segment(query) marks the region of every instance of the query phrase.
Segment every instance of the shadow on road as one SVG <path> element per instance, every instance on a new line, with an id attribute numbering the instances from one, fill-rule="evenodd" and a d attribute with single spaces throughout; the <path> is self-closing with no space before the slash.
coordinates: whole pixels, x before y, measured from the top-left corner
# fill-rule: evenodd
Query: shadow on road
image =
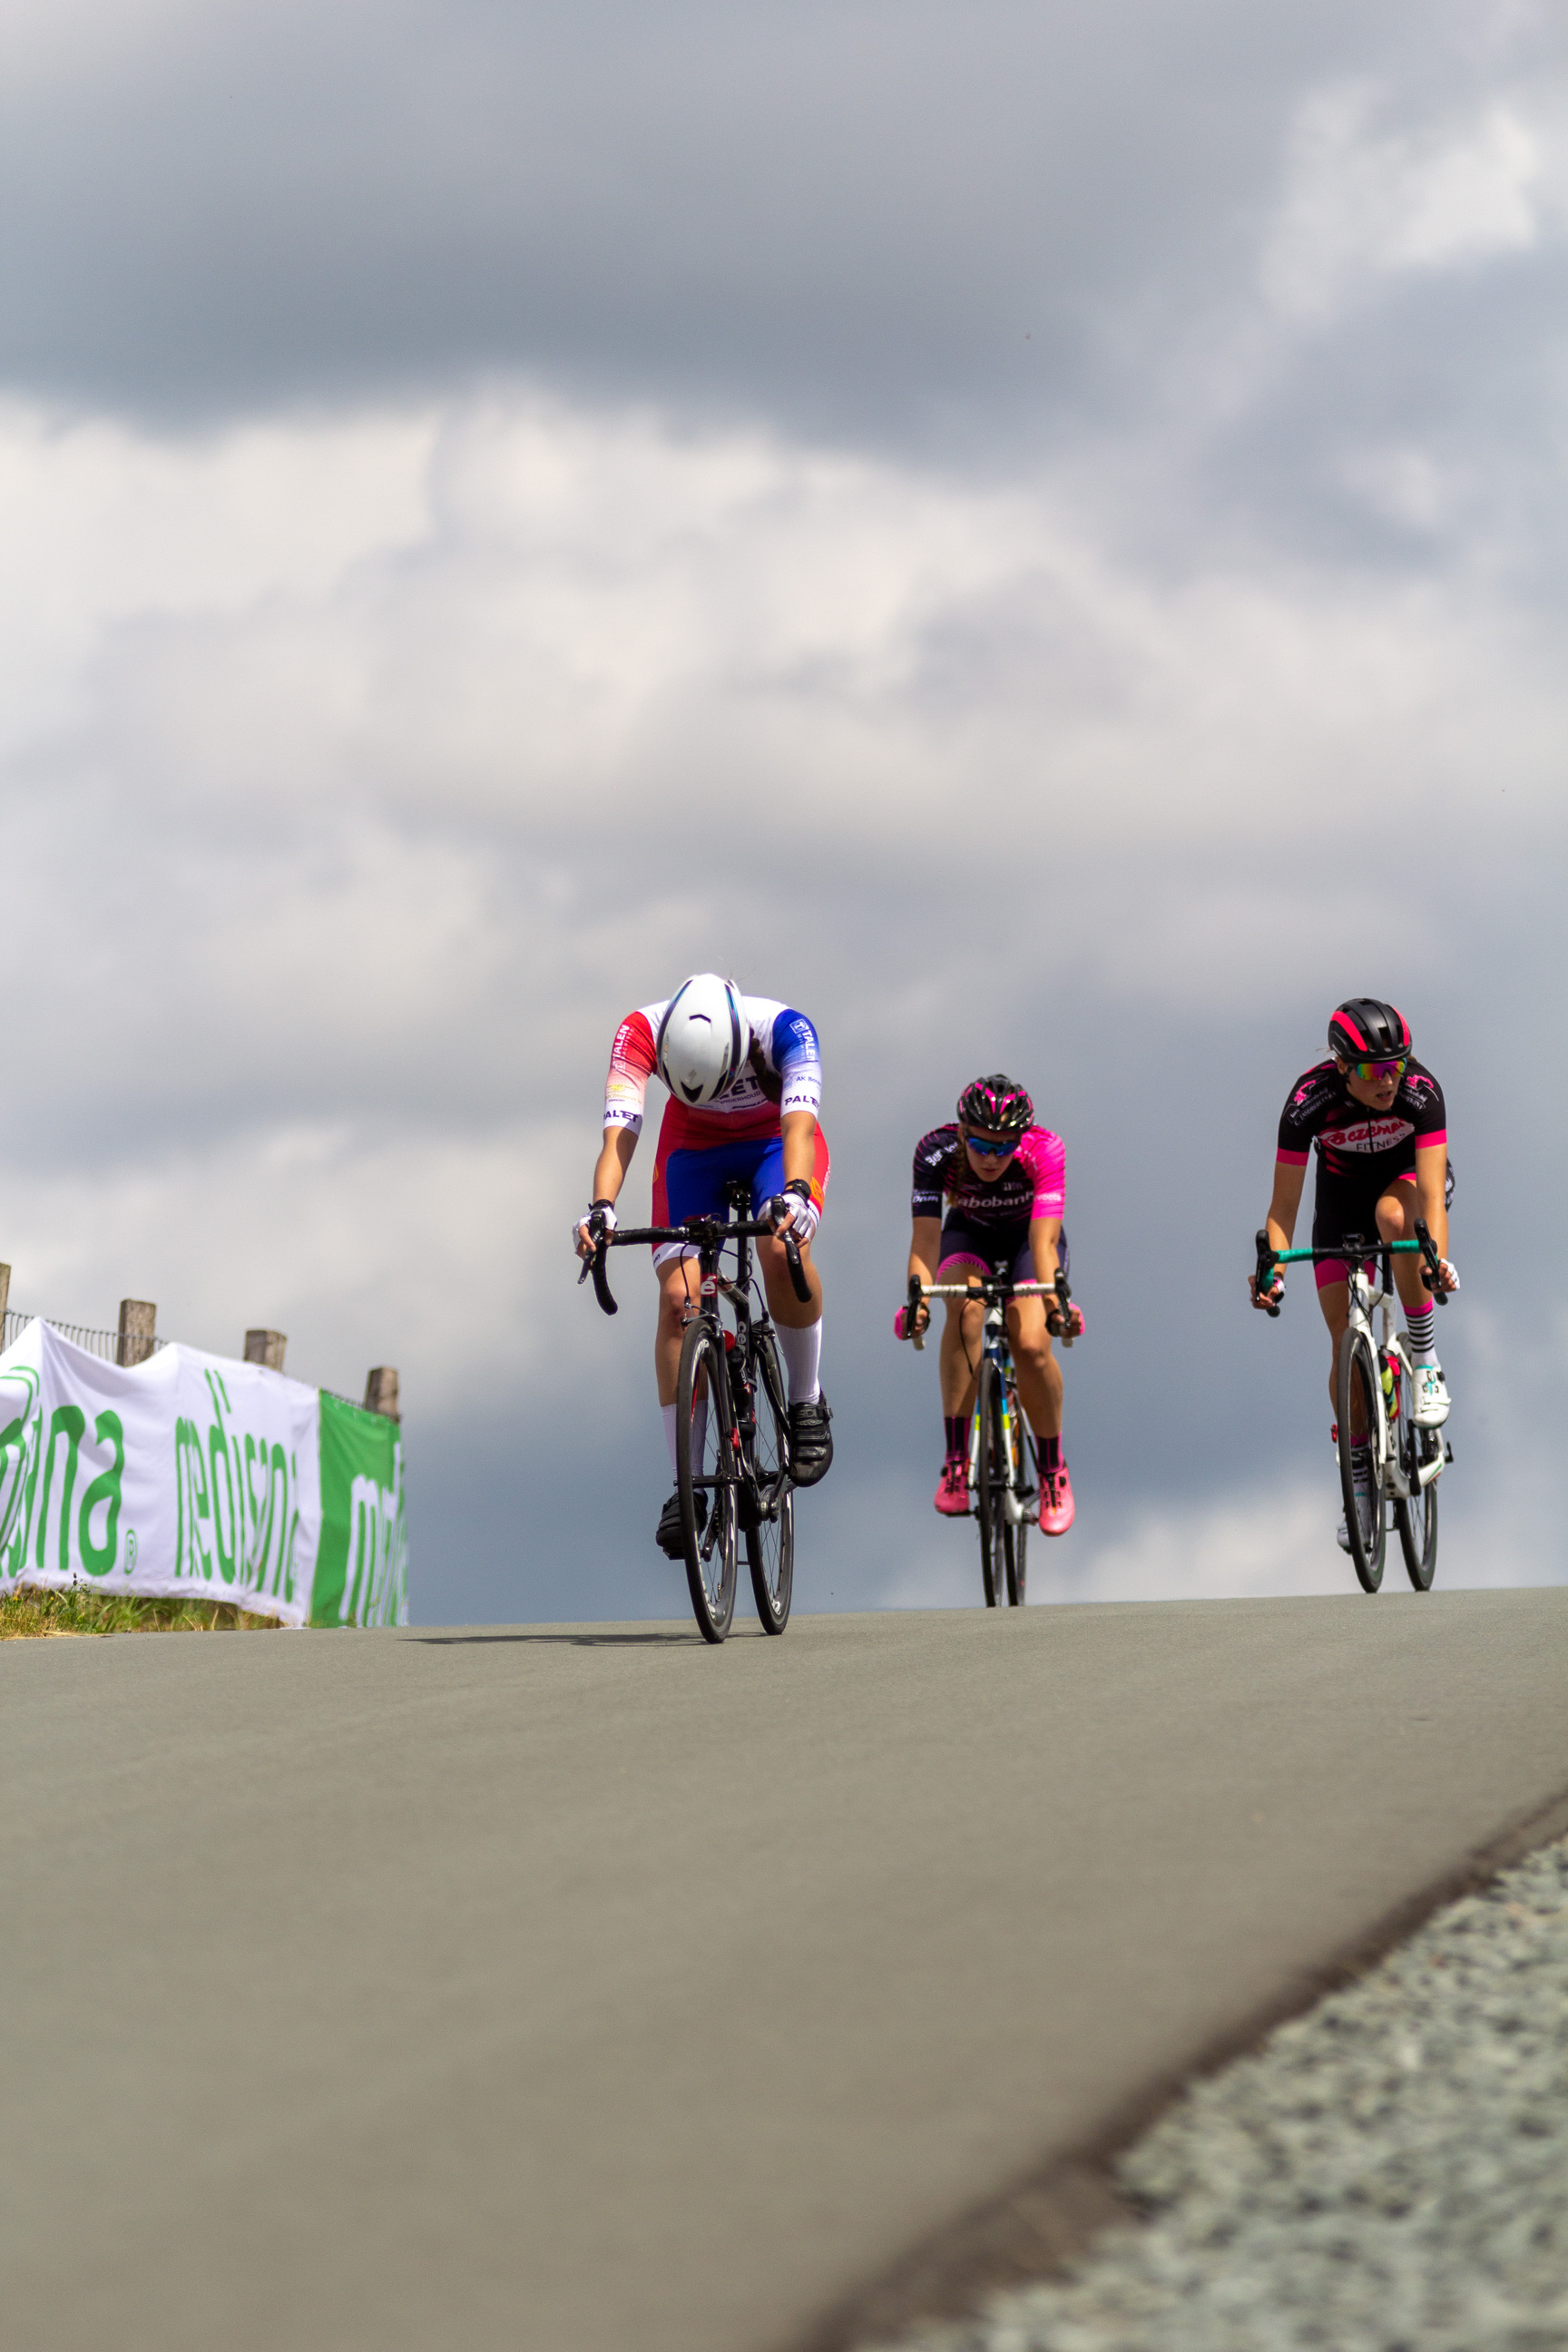
<path id="1" fill-rule="evenodd" d="M 677 1630 L 643 1633 L 615 1632 L 603 1633 L 530 1631 L 414 1636 L 415 1641 L 428 1646 L 484 1645 L 500 1643 L 541 1643 L 576 1646 L 701 1646 L 701 1638 L 694 1628 L 688 1632 Z"/>

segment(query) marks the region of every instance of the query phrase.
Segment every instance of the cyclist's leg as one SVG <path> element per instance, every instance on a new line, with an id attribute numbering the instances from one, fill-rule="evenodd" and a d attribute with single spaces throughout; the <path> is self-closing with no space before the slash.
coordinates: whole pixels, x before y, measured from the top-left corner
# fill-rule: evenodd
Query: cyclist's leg
<path id="1" fill-rule="evenodd" d="M 785 1372 L 788 1393 L 792 1475 L 797 1486 L 815 1486 L 826 1474 L 833 1459 L 830 1412 L 819 1382 L 824 1290 L 808 1240 L 796 1244 L 809 1295 L 805 1301 L 796 1297 L 784 1240 L 762 1239 L 757 1245 L 758 1264 Z M 752 1170 L 753 1213 L 763 1201 L 782 1192 L 784 1181 L 783 1137 L 763 1139 Z M 810 1197 L 821 1216 L 832 1166 L 826 1139 L 818 1126 L 815 1133 Z"/>
<path id="2" fill-rule="evenodd" d="M 818 1391 L 817 1365 L 823 1303 L 821 1277 L 813 1264 L 810 1243 L 799 1244 L 802 1265 L 811 1295 L 808 1302 L 798 1299 L 791 1278 L 783 1240 L 763 1240 L 757 1243 L 757 1256 L 769 1309 L 780 1339 L 792 1403 L 814 1399 Z M 753 1147 L 756 1155 L 748 1171 L 752 1178 L 753 1215 L 765 1201 L 783 1191 L 784 1165 L 782 1137 L 760 1139 Z M 822 1213 L 831 1164 L 826 1139 L 819 1127 L 816 1139 L 816 1160 L 811 1181 L 814 1205 Z M 817 1332 L 810 1343 L 794 1339 L 793 1334 Z"/>
<path id="3" fill-rule="evenodd" d="M 678 1429 L 677 1402 L 680 1355 L 688 1312 L 699 1300 L 699 1262 L 697 1253 L 676 1243 L 655 1246 L 652 1260 L 660 1292 L 655 1339 L 656 1384 L 672 1469 L 677 1474 Z M 723 1214 L 721 1186 L 732 1172 L 733 1146 L 669 1151 L 662 1129 L 653 1181 L 652 1223 L 658 1225 L 678 1224 L 693 1214 Z M 661 1548 L 679 1557 L 678 1496 L 672 1494 L 664 1507 L 657 1536 Z M 704 1393 L 696 1404 L 697 1418 L 706 1419 L 707 1401 Z M 693 1428 L 700 1453 L 704 1429 Z"/>
<path id="4" fill-rule="evenodd" d="M 1051 1537 L 1065 1533 L 1074 1521 L 1075 1506 L 1070 1479 L 1061 1446 L 1064 1383 L 1061 1367 L 1047 1326 L 1047 1302 L 1037 1295 L 1011 1300 L 1006 1316 L 1020 1402 L 1035 1438 L 1040 1476 L 1038 1515 L 1041 1530 Z M 1029 1245 L 1026 1243 L 1014 1262 L 1015 1279 L 1032 1280 L 1034 1269 Z"/>
<path id="5" fill-rule="evenodd" d="M 1378 1234 L 1384 1241 L 1414 1240 L 1418 1207 L 1414 1171 L 1408 1177 L 1402 1176 L 1390 1183 L 1374 1204 Z M 1417 1254 L 1399 1255 L 1391 1261 L 1395 1287 L 1407 1315 L 1432 1304 L 1422 1277 L 1422 1261 Z"/>
<path id="6" fill-rule="evenodd" d="M 1422 1425 L 1436 1426 L 1447 1417 L 1450 1400 L 1438 1359 L 1436 1342 L 1436 1301 L 1426 1286 L 1422 1258 L 1415 1253 L 1392 1257 L 1394 1281 L 1404 1309 L 1417 1402 L 1415 1410 Z M 1414 1239 L 1418 1212 L 1418 1198 L 1414 1171 L 1393 1181 L 1376 1204 L 1379 1234 L 1386 1240 Z"/>
<path id="7" fill-rule="evenodd" d="M 1062 1372 L 1046 1321 L 1046 1301 L 1036 1295 L 1012 1300 L 1007 1307 L 1007 1324 L 1020 1400 L 1037 1439 L 1059 1439 L 1062 1425 L 1064 1384 Z M 1027 1272 L 1017 1278 L 1029 1279 Z"/>
<path id="8" fill-rule="evenodd" d="M 1347 1190 L 1330 1191 L 1320 1177 L 1311 1231 L 1311 1246 L 1315 1249 L 1333 1248 L 1349 1231 L 1371 1237 L 1377 1227 L 1376 1196 Z M 1331 1338 L 1331 1359 L 1328 1385 L 1331 1410 L 1337 1412 L 1337 1370 L 1341 1339 L 1348 1324 L 1350 1266 L 1342 1257 L 1317 1261 L 1313 1268 L 1319 1303 Z M 1365 1433 L 1359 1429 L 1352 1433 L 1359 1441 Z"/>
<path id="9" fill-rule="evenodd" d="M 943 1415 L 951 1434 L 955 1419 L 966 1426 L 974 1407 L 977 1374 L 984 1335 L 984 1308 L 980 1302 L 950 1297 L 942 1301 L 945 1316 L 939 1351 L 939 1368 Z M 988 1240 L 954 1219 L 949 1219 L 942 1230 L 936 1279 L 941 1284 L 965 1283 L 972 1276 L 981 1277 L 990 1275 L 994 1261 Z M 966 1435 L 960 1437 L 960 1450 L 966 1448 Z"/>

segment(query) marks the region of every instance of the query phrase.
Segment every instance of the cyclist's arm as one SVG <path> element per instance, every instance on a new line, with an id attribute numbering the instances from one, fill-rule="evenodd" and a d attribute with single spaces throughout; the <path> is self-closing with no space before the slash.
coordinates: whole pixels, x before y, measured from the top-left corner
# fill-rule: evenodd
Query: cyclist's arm
<path id="1" fill-rule="evenodd" d="M 1049 1216 L 1033 1220 L 1028 1230 L 1036 1280 L 1049 1286 L 1054 1280 L 1059 1261 L 1058 1246 L 1062 1222 L 1058 1217 Z"/>
<path id="2" fill-rule="evenodd" d="M 601 1150 L 595 1162 L 590 1188 L 590 1201 L 616 1202 L 637 1147 L 637 1132 L 627 1126 L 605 1127 Z M 584 1220 L 574 1228 L 574 1242 L 579 1256 L 588 1257 L 594 1255 L 595 1244 L 588 1236 Z"/>
<path id="3" fill-rule="evenodd" d="M 908 1268 L 908 1276 L 928 1286 L 934 1282 L 941 1251 L 941 1218 L 917 1216 L 912 1220 L 911 1237 Z M 923 1330 L 930 1324 L 931 1309 L 929 1302 L 922 1302 L 917 1318 L 917 1329 Z"/>
<path id="4" fill-rule="evenodd" d="M 1278 1252 L 1291 1246 L 1307 1171 L 1305 1159 L 1299 1163 L 1282 1159 L 1276 1165 L 1273 1192 L 1266 1222 L 1269 1245 Z"/>
<path id="5" fill-rule="evenodd" d="M 799 1178 L 812 1183 L 815 1177 L 816 1118 L 811 1110 L 784 1111 L 781 1120 L 781 1131 L 784 1183 Z"/>
<path id="6" fill-rule="evenodd" d="M 1415 1152 L 1418 1216 L 1426 1220 L 1439 1257 L 1447 1260 L 1448 1242 L 1447 1216 L 1445 1200 L 1447 1186 L 1447 1149 L 1445 1141 L 1425 1148 L 1418 1145 Z"/>

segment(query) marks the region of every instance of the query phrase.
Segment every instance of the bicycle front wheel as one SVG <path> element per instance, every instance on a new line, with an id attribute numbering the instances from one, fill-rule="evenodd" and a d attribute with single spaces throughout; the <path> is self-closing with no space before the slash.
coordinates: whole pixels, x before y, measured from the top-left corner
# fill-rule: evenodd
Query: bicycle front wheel
<path id="1" fill-rule="evenodd" d="M 1350 1326 L 1342 1336 L 1336 1366 L 1336 1405 L 1341 1479 L 1351 1555 L 1360 1581 L 1366 1592 L 1376 1593 L 1382 1582 L 1386 1538 L 1386 1513 L 1382 1489 L 1379 1442 L 1384 1407 L 1375 1353 L 1368 1331 Z M 1359 1425 L 1373 1449 L 1373 1481 L 1370 1492 L 1358 1497 L 1354 1484 L 1352 1431 Z"/>
<path id="2" fill-rule="evenodd" d="M 1032 1465 L 1033 1445 L 1019 1403 L 1016 1388 L 1010 1382 L 1008 1390 L 1011 1486 L 1018 1514 L 1016 1523 L 1010 1516 L 1005 1524 L 1006 1583 L 1009 1601 L 1016 1606 L 1023 1605 L 1026 1599 L 1030 1469 Z"/>
<path id="3" fill-rule="evenodd" d="M 793 1589 L 793 1488 L 787 1476 L 788 1416 L 783 1372 L 772 1330 L 763 1332 L 755 1353 L 755 1496 L 747 1502 L 746 1549 L 756 1607 L 764 1633 L 781 1634 L 788 1622 Z"/>
<path id="4" fill-rule="evenodd" d="M 697 1623 L 706 1640 L 716 1644 L 725 1640 L 732 1619 L 736 1589 L 737 1538 L 730 1404 L 722 1340 L 707 1318 L 700 1316 L 685 1330 L 679 1363 L 677 1406 L 677 1473 L 688 1583 Z"/>
<path id="5" fill-rule="evenodd" d="M 1437 1475 L 1433 1475 L 1424 1486 L 1417 1484 L 1420 1471 L 1442 1454 L 1443 1439 L 1440 1431 L 1418 1427 L 1411 1418 L 1413 1383 L 1402 1365 L 1400 1381 L 1400 1408 L 1397 1427 L 1399 1459 L 1412 1489 L 1411 1496 L 1395 1499 L 1394 1517 L 1407 1573 L 1414 1589 L 1424 1591 L 1430 1590 L 1435 1573 L 1437 1548 Z"/>
<path id="6" fill-rule="evenodd" d="M 1006 1590 L 1006 1497 L 1009 1483 L 1009 1464 L 1004 1421 L 1003 1382 L 996 1365 L 986 1356 L 980 1365 L 975 1412 L 978 1446 L 977 1507 L 984 1601 L 988 1609 L 1004 1605 Z"/>

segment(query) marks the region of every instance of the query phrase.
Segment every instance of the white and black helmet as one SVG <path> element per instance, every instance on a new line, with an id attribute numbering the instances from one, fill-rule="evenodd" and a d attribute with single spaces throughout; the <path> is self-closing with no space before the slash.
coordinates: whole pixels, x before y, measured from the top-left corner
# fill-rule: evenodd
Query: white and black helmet
<path id="1" fill-rule="evenodd" d="M 660 1023 L 656 1044 L 658 1071 L 673 1095 L 689 1105 L 710 1103 L 725 1092 L 748 1059 L 752 1039 L 742 997 L 734 982 L 706 972 L 689 978 L 671 998 Z"/>

